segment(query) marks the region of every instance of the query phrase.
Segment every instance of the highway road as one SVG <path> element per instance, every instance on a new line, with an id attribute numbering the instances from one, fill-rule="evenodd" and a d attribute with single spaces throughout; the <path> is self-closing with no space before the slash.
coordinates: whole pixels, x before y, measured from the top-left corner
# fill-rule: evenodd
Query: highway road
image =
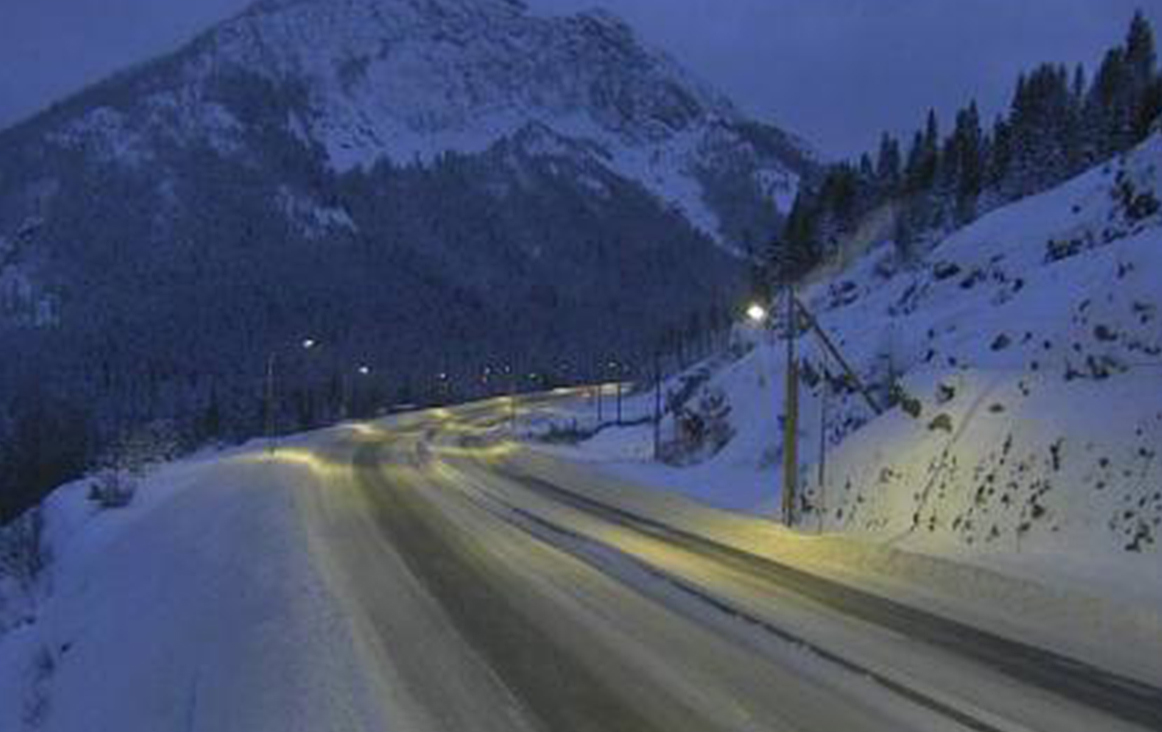
<path id="1" fill-rule="evenodd" d="M 508 440 L 509 401 L 498 400 L 454 409 L 432 410 L 335 431 L 331 440 L 281 448 L 274 458 L 311 464 L 328 476 L 319 488 L 298 497 L 313 553 L 344 609 L 383 701 L 412 730 L 692 731 L 739 730 L 1043 730 L 1049 731 L 1162 729 L 1162 690 L 944 617 L 730 548 L 651 516 L 606 503 L 590 489 L 609 478 Z M 551 408 L 557 396 L 521 399 L 521 411 Z"/>

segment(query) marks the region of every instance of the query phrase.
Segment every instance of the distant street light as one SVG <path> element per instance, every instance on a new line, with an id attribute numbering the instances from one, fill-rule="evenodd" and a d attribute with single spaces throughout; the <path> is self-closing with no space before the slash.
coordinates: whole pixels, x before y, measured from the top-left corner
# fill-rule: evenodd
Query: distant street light
<path id="1" fill-rule="evenodd" d="M 276 393 L 275 389 L 277 357 L 277 349 L 268 353 L 266 368 L 266 430 L 268 441 L 268 448 L 271 453 L 275 452 L 277 447 L 276 440 L 276 423 L 275 401 Z M 301 347 L 305 350 L 312 350 L 319 344 L 316 339 L 308 337 L 301 340 Z"/>
<path id="2" fill-rule="evenodd" d="M 350 406 L 344 404 L 343 409 L 344 417 L 348 416 L 348 412 L 352 413 L 358 418 L 363 413 L 361 400 L 360 385 L 361 379 L 343 379 L 350 382 Z M 372 368 L 366 364 L 361 364 L 355 369 L 358 376 L 366 378 L 372 374 Z M 343 392 L 348 391 L 344 389 Z"/>
<path id="3" fill-rule="evenodd" d="M 768 314 L 767 310 L 761 305 L 756 302 L 748 307 L 746 314 L 749 320 L 756 324 L 761 324 L 767 321 Z"/>

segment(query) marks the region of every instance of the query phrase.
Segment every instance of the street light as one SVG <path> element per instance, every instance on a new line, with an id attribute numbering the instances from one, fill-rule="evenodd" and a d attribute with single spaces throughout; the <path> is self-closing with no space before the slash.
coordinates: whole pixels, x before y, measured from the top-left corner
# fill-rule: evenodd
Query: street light
<path id="1" fill-rule="evenodd" d="M 747 318 L 752 322 L 756 324 L 762 324 L 767 320 L 768 314 L 767 310 L 762 305 L 755 303 L 749 306 L 746 312 Z"/>
<path id="2" fill-rule="evenodd" d="M 363 412 L 361 408 L 360 391 L 360 381 L 364 380 L 372 374 L 372 368 L 366 364 L 360 364 L 355 370 L 357 376 L 363 378 L 347 379 L 342 380 L 350 382 L 350 407 L 345 403 L 343 406 L 343 417 L 350 416 L 349 412 L 354 414 L 358 418 Z M 347 395 L 347 389 L 342 389 L 344 400 L 345 402 Z"/>
<path id="3" fill-rule="evenodd" d="M 275 376 L 278 351 L 273 350 L 268 353 L 266 368 L 266 430 L 268 441 L 268 448 L 271 453 L 276 452 L 275 429 L 276 416 L 275 411 Z M 316 339 L 308 337 L 301 340 L 301 347 L 305 350 L 312 350 L 319 344 Z"/>

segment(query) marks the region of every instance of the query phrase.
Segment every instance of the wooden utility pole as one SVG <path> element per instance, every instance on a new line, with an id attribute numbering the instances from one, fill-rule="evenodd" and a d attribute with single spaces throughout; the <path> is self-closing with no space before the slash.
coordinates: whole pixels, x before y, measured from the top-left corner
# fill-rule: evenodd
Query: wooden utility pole
<path id="1" fill-rule="evenodd" d="M 653 426 L 654 428 L 654 458 L 655 462 L 660 460 L 660 438 L 662 395 L 662 382 L 660 366 L 660 354 L 655 351 L 654 358 L 655 402 Z"/>
<path id="2" fill-rule="evenodd" d="M 616 422 L 619 427 L 623 424 L 623 388 L 620 371 L 617 375 L 618 380 L 616 387 Z"/>
<path id="3" fill-rule="evenodd" d="M 785 526 L 792 526 L 794 503 L 797 489 L 798 467 L 798 419 L 799 415 L 798 384 L 799 380 L 795 349 L 796 329 L 796 302 L 793 285 L 788 284 L 786 291 L 786 372 L 785 395 L 784 448 L 782 507 Z"/>
<path id="4" fill-rule="evenodd" d="M 601 380 L 601 375 L 599 370 L 598 379 L 596 390 L 597 424 L 599 428 L 603 423 L 603 384 Z"/>
<path id="5" fill-rule="evenodd" d="M 275 434 L 275 366 L 276 356 L 272 351 L 268 356 L 266 366 L 266 388 L 265 401 L 266 405 L 265 426 L 266 435 L 268 440 L 268 451 L 272 454 L 276 451 Z"/>
<path id="6" fill-rule="evenodd" d="M 828 402 L 830 384 L 830 375 L 824 367 L 822 386 L 820 398 L 820 438 L 817 482 L 818 486 L 818 505 L 816 509 L 819 516 L 820 533 L 824 532 L 825 505 L 825 493 L 827 436 Z"/>
<path id="7" fill-rule="evenodd" d="M 515 358 L 512 358 L 507 368 L 509 369 L 509 390 L 510 394 L 509 403 L 509 413 L 510 431 L 515 436 L 517 425 L 517 395 L 518 389 L 516 363 Z"/>

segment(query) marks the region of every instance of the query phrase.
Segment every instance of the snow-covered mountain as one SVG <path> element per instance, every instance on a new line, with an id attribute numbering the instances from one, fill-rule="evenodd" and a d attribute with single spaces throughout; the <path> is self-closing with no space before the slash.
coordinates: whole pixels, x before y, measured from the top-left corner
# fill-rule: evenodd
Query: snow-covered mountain
<path id="1" fill-rule="evenodd" d="M 743 204 L 761 207 L 771 202 L 786 214 L 802 176 L 813 170 L 812 157 L 802 142 L 778 129 L 747 120 L 728 99 L 702 84 L 662 54 L 643 47 L 625 23 L 601 10 L 561 18 L 532 15 L 520 0 L 268 0 L 216 28 L 167 62 L 169 70 L 128 76 L 129 103 L 91 104 L 51 126 L 55 143 L 99 150 L 114 160 L 148 166 L 161 143 L 205 142 L 224 153 L 246 150 L 253 127 L 243 106 L 260 101 L 223 97 L 222 80 L 243 76 L 290 96 L 276 123 L 308 147 L 321 151 L 330 169 L 340 173 L 388 158 L 397 164 L 429 162 L 448 152 L 477 154 L 532 127 L 583 145 L 586 154 L 615 175 L 637 183 L 682 212 L 698 229 L 736 246 L 745 227 L 756 240 L 766 234 L 762 212 L 745 212 Z M 539 137 L 531 141 L 530 154 L 550 154 Z"/>
<path id="2" fill-rule="evenodd" d="M 520 3 L 497 0 L 298 0 L 261 2 L 169 56 L 119 74 L 0 135 L 0 341 L 25 358 L 0 364 L 0 398 L 44 388 L 112 425 L 114 407 L 137 419 L 161 417 L 248 432 L 257 425 L 257 379 L 266 354 L 311 333 L 330 344 L 331 355 L 290 375 L 320 392 L 355 361 L 377 365 L 367 393 L 377 402 L 452 395 L 433 376 L 444 372 L 462 396 L 490 370 L 516 367 L 529 374 L 589 378 L 596 363 L 644 357 L 666 329 L 725 312 L 741 289 L 743 264 L 729 250 L 768 239 L 800 178 L 817 167 L 795 137 L 753 121 L 659 53 L 642 47 L 628 27 L 605 13 L 535 16 Z M 289 403 L 284 424 L 317 420 L 317 409 Z M 23 409 L 16 404 L 0 422 L 0 443 Z"/>

